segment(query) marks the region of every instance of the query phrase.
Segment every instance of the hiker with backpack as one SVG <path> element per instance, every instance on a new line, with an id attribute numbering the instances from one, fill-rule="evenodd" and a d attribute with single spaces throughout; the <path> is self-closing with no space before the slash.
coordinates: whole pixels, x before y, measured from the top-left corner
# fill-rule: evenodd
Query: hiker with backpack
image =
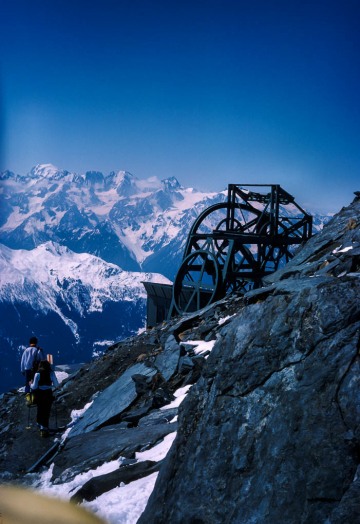
<path id="1" fill-rule="evenodd" d="M 49 421 L 52 404 L 54 400 L 52 388 L 59 385 L 57 378 L 48 360 L 41 360 L 38 370 L 35 374 L 33 380 L 30 384 L 32 390 L 35 394 L 35 402 L 37 406 L 37 415 L 36 420 L 40 430 L 40 434 L 43 438 L 49 436 Z"/>
<path id="2" fill-rule="evenodd" d="M 36 372 L 40 361 L 44 359 L 43 350 L 37 345 L 39 340 L 35 337 L 31 337 L 29 341 L 29 346 L 24 351 L 21 360 L 21 372 L 25 377 L 25 392 L 26 394 L 30 392 L 30 381 L 33 380 L 35 372 Z"/>

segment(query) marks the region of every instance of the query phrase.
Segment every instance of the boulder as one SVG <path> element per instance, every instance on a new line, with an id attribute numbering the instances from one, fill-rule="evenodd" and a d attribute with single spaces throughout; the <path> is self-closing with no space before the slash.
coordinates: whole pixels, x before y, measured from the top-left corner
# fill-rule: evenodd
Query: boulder
<path id="1" fill-rule="evenodd" d="M 146 366 L 143 362 L 132 366 L 125 371 L 119 378 L 96 397 L 94 401 L 84 414 L 75 424 L 68 435 L 70 439 L 80 434 L 92 431 L 102 426 L 110 420 L 119 415 L 130 406 L 137 396 L 136 386 L 134 380 L 132 379 L 133 375 L 140 375 L 144 377 L 152 377 L 157 373 L 156 369 Z"/>
<path id="2" fill-rule="evenodd" d="M 80 503 L 84 501 L 91 501 L 98 497 L 102 494 L 118 486 L 122 483 L 126 484 L 149 475 L 159 470 L 159 469 L 163 461 L 156 462 L 147 460 L 133 464 L 119 467 L 119 469 L 109 473 L 92 478 L 81 487 L 70 499 L 73 502 Z"/>
<path id="3" fill-rule="evenodd" d="M 176 398 L 174 396 L 166 386 L 163 387 L 159 387 L 153 394 L 152 403 L 152 407 L 155 408 L 159 408 L 164 406 L 168 404 Z"/>
<path id="4" fill-rule="evenodd" d="M 173 376 L 177 369 L 179 361 L 180 355 L 180 347 L 173 335 L 170 335 L 166 340 L 165 344 L 164 351 L 156 357 L 154 365 L 159 371 L 165 380 L 168 381 Z"/>
<path id="5" fill-rule="evenodd" d="M 178 373 L 182 374 L 186 374 L 194 368 L 194 363 L 192 359 L 188 356 L 184 356 L 180 358 L 179 363 L 178 369 Z"/>

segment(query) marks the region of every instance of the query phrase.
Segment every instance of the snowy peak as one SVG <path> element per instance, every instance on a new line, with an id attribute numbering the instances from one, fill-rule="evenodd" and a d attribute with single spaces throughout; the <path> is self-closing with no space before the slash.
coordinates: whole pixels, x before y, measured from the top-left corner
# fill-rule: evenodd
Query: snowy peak
<path id="1" fill-rule="evenodd" d="M 127 270 L 138 271 L 142 269 L 165 272 L 166 276 L 173 279 L 192 223 L 201 212 L 212 205 L 226 200 L 228 192 L 206 193 L 183 187 L 175 177 L 169 177 L 161 180 L 154 176 L 142 180 L 127 171 L 113 171 L 106 175 L 99 171 L 88 171 L 82 175 L 60 170 L 51 164 L 39 164 L 32 169 L 30 175 L 18 177 L 9 172 L 2 173 L 3 181 L 0 196 L 0 242 L 12 248 L 18 249 L 22 248 L 31 249 L 49 240 L 67 246 L 77 253 L 86 252 L 96 255 Z M 216 222 L 208 227 L 215 228 Z"/>
<path id="2" fill-rule="evenodd" d="M 62 171 L 57 168 L 51 164 L 39 164 L 32 168 L 29 174 L 30 178 L 35 179 L 59 180 L 63 178 L 70 173 L 67 171 Z"/>
<path id="3" fill-rule="evenodd" d="M 98 171 L 88 171 L 83 175 L 60 170 L 52 164 L 39 164 L 32 169 L 29 175 L 18 177 L 9 172 L 2 173 L 3 182 L 0 197 L 0 242 L 12 248 L 18 249 L 22 248 L 31 249 L 49 240 L 64 245 L 77 252 L 86 252 L 94 254 L 127 270 L 139 270 L 145 260 L 177 237 L 184 224 L 190 222 L 182 216 L 187 213 L 192 220 L 194 204 L 210 202 L 219 198 L 216 193 L 209 195 L 184 189 L 174 176 L 161 180 L 155 176 L 144 179 L 140 179 L 127 171 L 113 171 L 106 175 Z"/>
<path id="4" fill-rule="evenodd" d="M 158 274 L 126 272 L 114 264 L 110 264 L 95 256 L 85 253 L 77 254 L 65 247 L 52 242 L 47 242 L 32 250 L 12 250 L 0 244 L 0 303 L 19 305 L 26 304 L 43 314 L 54 313 L 71 329 L 75 336 L 77 332 L 77 325 L 74 319 L 84 317 L 94 312 L 102 312 L 106 303 L 115 303 L 145 300 L 145 292 L 142 281 L 169 283 L 167 279 Z"/>
<path id="5" fill-rule="evenodd" d="M 3 373 L 0 391 L 19 384 L 18 368 L 21 349 L 31 333 L 36 333 L 56 358 L 57 363 L 85 362 L 100 354 L 110 345 L 116 341 L 135 335 L 145 325 L 146 295 L 142 281 L 169 283 L 164 277 L 153 273 L 127 272 L 114 264 L 108 263 L 96 256 L 86 253 L 75 253 L 67 247 L 48 241 L 30 250 L 22 249 L 12 249 L 0 244 L 0 310 L 3 323 L 0 333 L 0 345 L 2 352 Z"/>
<path id="6" fill-rule="evenodd" d="M 166 191 L 174 191 L 178 189 L 181 189 L 182 187 L 181 185 L 175 177 L 169 177 L 171 178 L 164 179 L 161 181 Z"/>
<path id="7" fill-rule="evenodd" d="M 117 184 L 116 190 L 118 195 L 122 197 L 129 197 L 139 192 L 137 185 L 137 179 L 131 174 L 127 172 L 120 172 L 116 178 Z"/>
<path id="8" fill-rule="evenodd" d="M 16 175 L 12 172 L 8 170 L 3 171 L 5 172 L 0 173 L 0 180 L 4 180 L 3 181 L 16 178 Z"/>

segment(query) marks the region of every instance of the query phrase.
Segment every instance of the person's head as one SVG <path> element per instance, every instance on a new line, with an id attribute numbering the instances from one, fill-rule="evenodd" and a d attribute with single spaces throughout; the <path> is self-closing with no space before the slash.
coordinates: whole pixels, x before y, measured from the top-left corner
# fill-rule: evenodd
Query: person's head
<path id="1" fill-rule="evenodd" d="M 37 337 L 34 336 L 30 338 L 29 343 L 31 345 L 36 346 L 38 342 L 38 341 Z"/>
<path id="2" fill-rule="evenodd" d="M 51 367 L 50 363 L 46 360 L 41 360 L 38 369 L 38 371 L 44 370 L 45 371 L 51 371 Z"/>

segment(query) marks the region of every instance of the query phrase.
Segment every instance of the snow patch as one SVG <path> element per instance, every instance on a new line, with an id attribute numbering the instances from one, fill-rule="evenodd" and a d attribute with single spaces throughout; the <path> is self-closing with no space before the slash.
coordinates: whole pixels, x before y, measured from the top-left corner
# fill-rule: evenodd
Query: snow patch
<path id="1" fill-rule="evenodd" d="M 185 398 L 192 385 L 188 385 L 178 389 L 174 394 L 175 398 L 176 399 L 169 404 L 168 404 L 160 408 L 160 410 L 165 410 L 177 407 L 179 407 Z"/>

